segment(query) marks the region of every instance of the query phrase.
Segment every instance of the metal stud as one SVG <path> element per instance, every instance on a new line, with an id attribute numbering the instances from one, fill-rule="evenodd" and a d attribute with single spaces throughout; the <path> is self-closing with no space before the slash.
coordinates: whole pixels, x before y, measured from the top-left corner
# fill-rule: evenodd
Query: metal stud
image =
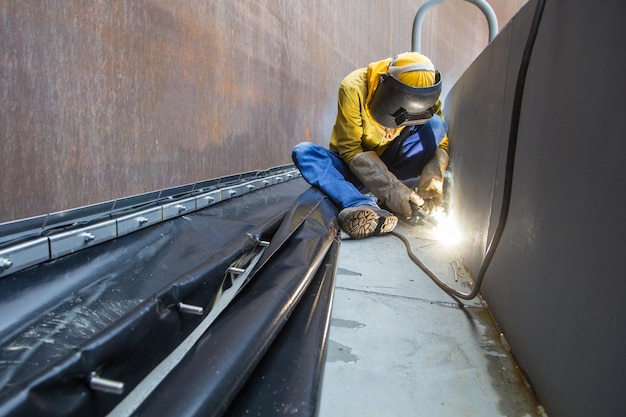
<path id="1" fill-rule="evenodd" d="M 87 243 L 92 241 L 96 238 L 94 234 L 87 232 L 83 232 L 85 233 L 81 233 L 81 236 L 83 236 L 85 242 Z"/>
<path id="2" fill-rule="evenodd" d="M 124 387 L 124 383 L 122 382 L 108 379 L 98 376 L 96 372 L 92 372 L 89 377 L 89 385 L 92 390 L 100 391 L 119 395 L 123 393 Z"/>
<path id="3" fill-rule="evenodd" d="M 180 302 L 176 304 L 178 309 L 181 313 L 184 313 L 196 315 L 203 315 L 204 311 L 202 307 L 186 304 Z"/>
<path id="4" fill-rule="evenodd" d="M 245 269 L 234 267 L 232 267 L 232 266 L 228 268 L 228 272 L 235 274 L 243 274 L 245 271 Z"/>
<path id="5" fill-rule="evenodd" d="M 0 271 L 8 270 L 9 269 L 13 266 L 13 262 L 9 259 L 5 258 L 0 258 Z"/>

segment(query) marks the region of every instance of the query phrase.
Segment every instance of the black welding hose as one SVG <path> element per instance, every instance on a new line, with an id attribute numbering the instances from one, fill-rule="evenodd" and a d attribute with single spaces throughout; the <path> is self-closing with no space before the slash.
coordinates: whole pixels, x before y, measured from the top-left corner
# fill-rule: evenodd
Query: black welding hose
<path id="1" fill-rule="evenodd" d="M 418 266 L 441 288 L 449 294 L 462 299 L 470 300 L 476 297 L 480 291 L 486 271 L 490 264 L 501 239 L 508 218 L 512 189 L 515 157 L 519 130 L 521 109 L 524 89 L 531 56 L 545 5 L 546 0 L 538 0 L 522 57 L 518 74 L 513 102 L 505 171 L 502 205 L 497 226 L 484 258 L 476 276 L 474 285 L 469 293 L 463 293 L 445 283 L 414 254 L 409 241 L 404 235 L 396 231 L 390 232 L 395 236 L 401 239 L 406 246 L 409 257 Z"/>

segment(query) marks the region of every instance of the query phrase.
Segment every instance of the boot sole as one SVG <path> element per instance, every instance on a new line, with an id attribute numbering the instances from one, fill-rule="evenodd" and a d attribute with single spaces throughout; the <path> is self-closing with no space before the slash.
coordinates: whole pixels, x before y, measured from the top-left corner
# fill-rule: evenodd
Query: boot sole
<path id="1" fill-rule="evenodd" d="M 379 216 L 378 226 L 374 233 L 375 235 L 379 235 L 388 233 L 392 231 L 396 227 L 398 220 L 396 216 Z"/>
<path id="2" fill-rule="evenodd" d="M 380 209 L 365 207 L 356 207 L 351 210 L 350 208 L 342 210 L 339 215 L 339 221 L 342 228 L 349 236 L 356 239 L 360 239 L 375 235 L 379 235 L 391 232 L 397 224 L 397 218 L 393 215 L 380 213 Z"/>

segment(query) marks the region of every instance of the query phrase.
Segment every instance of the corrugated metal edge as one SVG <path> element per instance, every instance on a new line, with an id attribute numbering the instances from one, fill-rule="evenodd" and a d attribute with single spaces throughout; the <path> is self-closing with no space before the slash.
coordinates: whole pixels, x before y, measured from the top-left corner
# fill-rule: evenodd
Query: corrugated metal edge
<path id="1" fill-rule="evenodd" d="M 167 196 L 164 200 L 154 199 L 155 193 L 150 193 L 140 196 L 134 196 L 108 203 L 102 203 L 89 207 L 70 210 L 49 215 L 57 219 L 67 218 L 69 224 L 56 226 L 50 229 L 45 229 L 47 218 L 41 227 L 32 228 L 32 219 L 23 220 L 25 226 L 29 227 L 19 232 L 15 244 L 8 243 L 0 251 L 0 279 L 27 268 L 116 238 L 164 221 L 193 212 L 229 199 L 238 197 L 254 191 L 300 177 L 300 172 L 291 165 L 245 175 L 241 174 L 165 190 L 158 193 L 158 197 Z M 140 203 L 139 207 L 123 207 L 117 213 L 113 212 L 117 201 L 131 201 Z M 18 222 L 0 225 L 0 229 L 20 230 Z M 135 222 L 136 226 L 129 226 L 128 221 Z M 83 211 L 84 217 L 76 216 Z M 150 204 L 154 207 L 145 210 Z M 123 214 L 130 210 L 131 214 Z"/>

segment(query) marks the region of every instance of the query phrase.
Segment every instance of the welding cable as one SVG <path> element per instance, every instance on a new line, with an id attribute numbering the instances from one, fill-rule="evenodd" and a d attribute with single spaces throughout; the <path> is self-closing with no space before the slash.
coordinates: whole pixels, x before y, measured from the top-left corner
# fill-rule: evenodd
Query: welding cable
<path id="1" fill-rule="evenodd" d="M 523 95 L 529 64 L 545 5 L 546 0 L 538 0 L 522 57 L 518 74 L 513 102 L 505 170 L 502 205 L 497 226 L 484 258 L 478 271 L 472 290 L 468 293 L 461 292 L 445 283 L 415 255 L 407 238 L 396 230 L 390 233 L 401 239 L 406 246 L 408 254 L 412 261 L 426 273 L 439 287 L 452 296 L 467 300 L 475 298 L 481 290 L 483 279 L 501 239 L 505 227 L 507 222 L 511 199 L 515 157 L 519 130 L 521 110 Z"/>

